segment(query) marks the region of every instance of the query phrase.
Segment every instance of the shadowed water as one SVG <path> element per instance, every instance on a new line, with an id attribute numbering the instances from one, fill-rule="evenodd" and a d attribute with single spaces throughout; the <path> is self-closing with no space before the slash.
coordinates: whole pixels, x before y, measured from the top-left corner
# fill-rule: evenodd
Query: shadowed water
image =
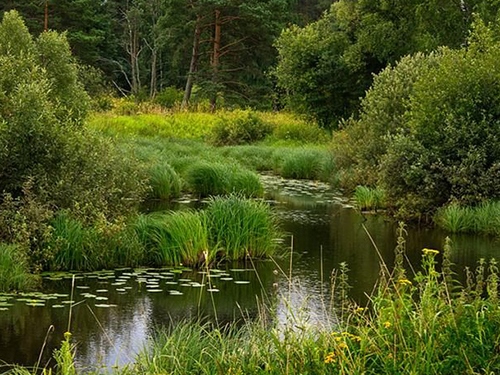
<path id="1" fill-rule="evenodd" d="M 77 365 L 82 368 L 108 367 L 130 363 L 157 327 L 176 323 L 181 320 L 201 317 L 222 322 L 252 318 L 256 316 L 262 303 L 272 307 L 273 314 L 280 322 L 290 318 L 289 307 L 282 301 L 289 300 L 296 314 L 297 324 L 334 325 L 330 304 L 330 274 L 342 262 L 348 262 L 352 298 L 361 303 L 365 303 L 378 277 L 381 256 L 390 267 L 394 259 L 393 251 L 396 244 L 396 224 L 382 215 L 362 215 L 337 193 L 322 183 L 286 180 L 270 176 L 263 176 L 269 201 L 281 219 L 283 228 L 287 234 L 285 246 L 294 250 L 282 258 L 243 264 L 227 264 L 207 273 L 184 269 L 127 269 L 77 275 L 72 288 L 72 276 L 68 274 L 51 275 L 43 280 L 43 294 L 14 295 L 0 295 L 0 361 L 32 366 L 40 360 L 40 367 L 45 366 L 53 350 L 58 347 L 65 331 L 69 329 L 77 346 Z M 496 257 L 500 247 L 497 238 L 461 235 L 452 237 L 454 253 L 455 271 L 460 275 L 465 266 L 475 267 L 479 258 Z M 408 228 L 407 253 L 410 264 L 418 266 L 422 247 L 441 249 L 447 233 L 439 230 L 424 228 Z M 177 209 L 188 206 L 188 202 L 183 199 Z M 69 322 L 71 293 L 73 292 L 70 327 Z"/>

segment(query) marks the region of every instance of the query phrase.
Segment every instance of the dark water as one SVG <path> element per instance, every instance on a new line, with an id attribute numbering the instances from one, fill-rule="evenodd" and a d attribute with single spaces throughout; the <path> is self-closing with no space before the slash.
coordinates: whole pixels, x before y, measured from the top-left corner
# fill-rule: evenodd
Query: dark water
<path id="1" fill-rule="evenodd" d="M 173 269 L 129 269 L 77 275 L 73 289 L 71 275 L 61 275 L 43 279 L 43 294 L 0 296 L 0 361 L 34 366 L 41 357 L 40 366 L 45 366 L 54 348 L 58 347 L 69 322 L 74 341 L 77 345 L 77 365 L 83 368 L 108 367 L 133 361 L 134 355 L 143 348 L 148 338 L 157 327 L 200 316 L 223 322 L 256 316 L 262 303 L 272 307 L 274 316 L 281 320 L 290 319 L 289 309 L 281 295 L 290 301 L 296 319 L 302 324 L 334 324 L 329 316 L 330 274 L 342 262 L 347 262 L 350 270 L 351 296 L 362 304 L 372 290 L 379 273 L 380 256 L 390 266 L 394 260 L 393 250 L 396 244 L 396 224 L 382 215 L 362 215 L 323 184 L 283 180 L 271 177 L 264 177 L 270 201 L 282 219 L 283 227 L 287 233 L 286 246 L 294 248 L 290 255 L 279 259 L 242 264 L 225 265 L 216 270 L 210 270 L 210 274 L 191 270 Z M 497 239 L 477 236 L 452 236 L 456 270 L 459 275 L 465 266 L 475 267 L 479 258 L 499 257 L 500 245 Z M 439 230 L 422 228 L 408 228 L 407 255 L 411 264 L 418 266 L 422 247 L 441 249 L 447 234 Z M 70 296 L 73 290 L 74 303 L 70 313 Z M 368 237 L 367 232 L 372 236 L 378 251 Z M 188 204 L 184 202 L 178 205 L 182 208 Z"/>

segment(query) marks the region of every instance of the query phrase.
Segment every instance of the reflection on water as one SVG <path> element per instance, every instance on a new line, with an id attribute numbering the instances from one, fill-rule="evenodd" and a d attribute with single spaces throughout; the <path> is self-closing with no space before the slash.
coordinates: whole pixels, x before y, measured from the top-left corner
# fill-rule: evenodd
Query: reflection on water
<path id="1" fill-rule="evenodd" d="M 285 180 L 270 176 L 263 176 L 269 201 L 282 219 L 283 228 L 288 234 L 286 243 L 293 248 L 291 256 L 253 263 L 233 265 L 224 265 L 223 269 L 211 271 L 212 275 L 189 270 L 122 270 L 82 275 L 76 281 L 73 300 L 77 303 L 73 308 L 70 330 L 77 345 L 77 362 L 80 367 L 87 367 L 121 365 L 131 361 L 157 327 L 200 316 L 221 322 L 255 317 L 263 301 L 274 310 L 273 314 L 281 323 L 293 318 L 296 326 L 307 324 L 334 326 L 330 296 L 330 274 L 342 262 L 347 262 L 350 270 L 351 296 L 360 303 L 364 303 L 371 292 L 379 274 L 380 256 L 390 266 L 393 262 L 393 252 L 396 242 L 396 224 L 382 215 L 362 215 L 351 207 L 348 201 L 322 183 Z M 68 324 L 71 278 L 51 277 L 44 280 L 45 297 L 39 295 L 17 296 L 0 296 L 0 361 L 31 366 L 37 363 L 47 333 L 52 325 L 41 362 L 42 367 L 48 361 L 54 348 L 58 347 Z M 455 269 L 459 275 L 465 266 L 475 267 L 478 259 L 496 257 L 500 247 L 497 239 L 485 237 L 459 235 L 452 237 L 453 242 Z M 407 255 L 411 265 L 418 266 L 422 247 L 441 249 L 447 233 L 427 228 L 408 228 Z M 188 207 L 190 202 L 183 198 L 177 207 Z M 366 232 L 373 238 L 374 246 Z"/>

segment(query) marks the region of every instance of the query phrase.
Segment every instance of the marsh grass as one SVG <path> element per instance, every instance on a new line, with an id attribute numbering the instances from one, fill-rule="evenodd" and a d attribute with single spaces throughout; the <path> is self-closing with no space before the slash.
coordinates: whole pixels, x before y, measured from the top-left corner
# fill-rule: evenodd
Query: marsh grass
<path id="1" fill-rule="evenodd" d="M 435 216 L 435 220 L 438 225 L 447 230 L 454 233 L 480 233 L 496 235 L 500 235 L 500 202 L 489 201 L 474 207 L 466 207 L 455 204 L 451 204 L 439 210 Z"/>
<path id="2" fill-rule="evenodd" d="M 151 188 L 149 198 L 166 200 L 178 197 L 180 196 L 182 184 L 180 177 L 170 165 L 161 163 L 153 165 L 149 170 L 149 181 Z"/>
<path id="3" fill-rule="evenodd" d="M 333 312 L 336 318 L 330 326 L 299 325 L 293 320 L 287 321 L 283 327 L 280 320 L 270 320 L 263 314 L 252 320 L 246 320 L 241 324 L 231 324 L 224 326 L 187 322 L 175 325 L 172 329 L 158 332 L 149 348 L 140 354 L 131 372 L 154 374 L 188 374 L 192 373 L 227 374 L 431 374 L 499 373 L 500 369 L 500 354 L 497 349 L 500 338 L 500 311 L 498 307 L 498 266 L 494 258 L 488 263 L 481 259 L 475 272 L 467 271 L 467 279 L 463 287 L 456 281 L 451 264 L 451 243 L 447 239 L 442 255 L 435 249 L 423 249 L 420 271 L 410 277 L 404 267 L 406 240 L 404 226 L 400 226 L 395 265 L 391 271 L 383 261 L 377 286 L 365 307 L 360 307 L 338 289 L 348 290 L 346 270 L 334 273 L 332 294 L 337 299 L 333 305 Z M 437 258 L 442 258 L 441 272 L 437 265 Z M 289 288 L 294 288 L 291 278 Z"/>
<path id="4" fill-rule="evenodd" d="M 328 150 L 308 147 L 302 147 L 298 148 L 277 148 L 273 156 L 275 165 L 274 170 L 280 175 L 285 178 L 302 179 L 309 179 L 327 181 L 331 180 L 334 174 L 334 169 L 333 160 Z"/>
<path id="5" fill-rule="evenodd" d="M 358 209 L 363 210 L 374 210 L 386 208 L 386 202 L 385 195 L 384 191 L 378 188 L 372 188 L 364 186 L 357 186 L 354 192 L 354 200 L 356 205 Z"/>
<path id="6" fill-rule="evenodd" d="M 137 114 L 125 116 L 110 113 L 104 114 L 94 114 L 92 118 L 88 121 L 88 126 L 105 134 L 114 136 L 118 135 L 155 137 L 170 138 L 203 139 L 209 136 L 213 127 L 218 118 L 212 114 L 200 112 L 178 112 L 174 114 L 165 113 L 155 114 Z"/>
<path id="7" fill-rule="evenodd" d="M 209 236 L 207 228 L 205 216 L 203 212 L 192 211 L 186 210 L 187 211 L 171 212 L 165 218 L 165 223 L 169 237 L 169 253 L 176 254 L 180 261 L 178 264 L 193 266 L 198 266 L 205 262 L 210 263 L 215 253 L 209 246 Z"/>
<path id="8" fill-rule="evenodd" d="M 216 162 L 198 161 L 191 165 L 186 171 L 184 177 L 191 191 L 195 194 L 201 197 L 205 197 L 219 195 L 225 195 L 233 193 L 238 193 L 247 197 L 259 197 L 263 195 L 263 187 L 258 175 L 251 171 L 236 165 Z"/>
<path id="9" fill-rule="evenodd" d="M 273 160 L 272 156 L 275 151 L 275 147 L 254 145 L 242 145 L 238 146 L 229 146 L 220 149 L 221 154 L 225 157 L 234 159 L 244 166 L 250 169 L 260 171 L 269 171 L 273 169 Z"/>
<path id="10" fill-rule="evenodd" d="M 278 247 L 277 240 L 280 236 L 276 217 L 267 203 L 259 201 L 249 200 L 238 194 L 233 194 L 227 197 L 215 197 L 211 198 L 205 211 L 207 218 L 207 222 L 211 246 L 221 252 L 229 259 L 243 259 L 247 257 L 261 257 L 273 255 Z"/>
<path id="11" fill-rule="evenodd" d="M 0 243 L 0 291 L 20 291 L 29 289 L 35 287 L 38 283 L 38 278 L 34 275 L 30 273 L 28 262 L 26 258 L 24 250 L 20 246 Z"/>

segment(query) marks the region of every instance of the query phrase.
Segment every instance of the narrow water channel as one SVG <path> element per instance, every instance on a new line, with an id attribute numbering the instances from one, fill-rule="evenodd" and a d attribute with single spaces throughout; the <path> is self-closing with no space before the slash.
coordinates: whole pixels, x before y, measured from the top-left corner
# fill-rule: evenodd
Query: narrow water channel
<path id="1" fill-rule="evenodd" d="M 222 322 L 254 317 L 263 302 L 272 307 L 277 319 L 287 319 L 289 307 L 282 303 L 280 296 L 286 296 L 291 302 L 292 309 L 301 312 L 300 317 L 310 324 L 333 324 L 328 318 L 331 273 L 342 262 L 348 262 L 351 297 L 362 304 L 371 292 L 379 274 L 380 255 L 389 266 L 393 263 L 393 251 L 396 244 L 396 224 L 382 215 L 359 214 L 345 199 L 322 183 L 287 180 L 264 175 L 268 199 L 280 217 L 287 236 L 285 246 L 294 250 L 281 258 L 244 264 L 226 264 L 207 273 L 185 269 L 127 269 L 80 274 L 73 280 L 70 274 L 52 275 L 43 279 L 43 293 L 19 295 L 0 295 L 0 374 L 2 363 L 45 366 L 53 350 L 58 347 L 65 331 L 69 329 L 77 346 L 76 360 L 80 368 L 110 367 L 131 362 L 137 352 L 143 348 L 152 332 L 158 327 L 201 316 Z M 453 242 L 455 270 L 459 275 L 466 266 L 475 267 L 479 258 L 499 257 L 500 243 L 495 237 L 451 236 Z M 418 267 L 422 247 L 441 249 L 447 234 L 441 230 L 409 227 L 407 239 L 407 253 L 410 263 Z M 72 304 L 70 328 L 69 323 L 70 308 Z M 378 252 L 367 233 L 373 238 Z"/>

